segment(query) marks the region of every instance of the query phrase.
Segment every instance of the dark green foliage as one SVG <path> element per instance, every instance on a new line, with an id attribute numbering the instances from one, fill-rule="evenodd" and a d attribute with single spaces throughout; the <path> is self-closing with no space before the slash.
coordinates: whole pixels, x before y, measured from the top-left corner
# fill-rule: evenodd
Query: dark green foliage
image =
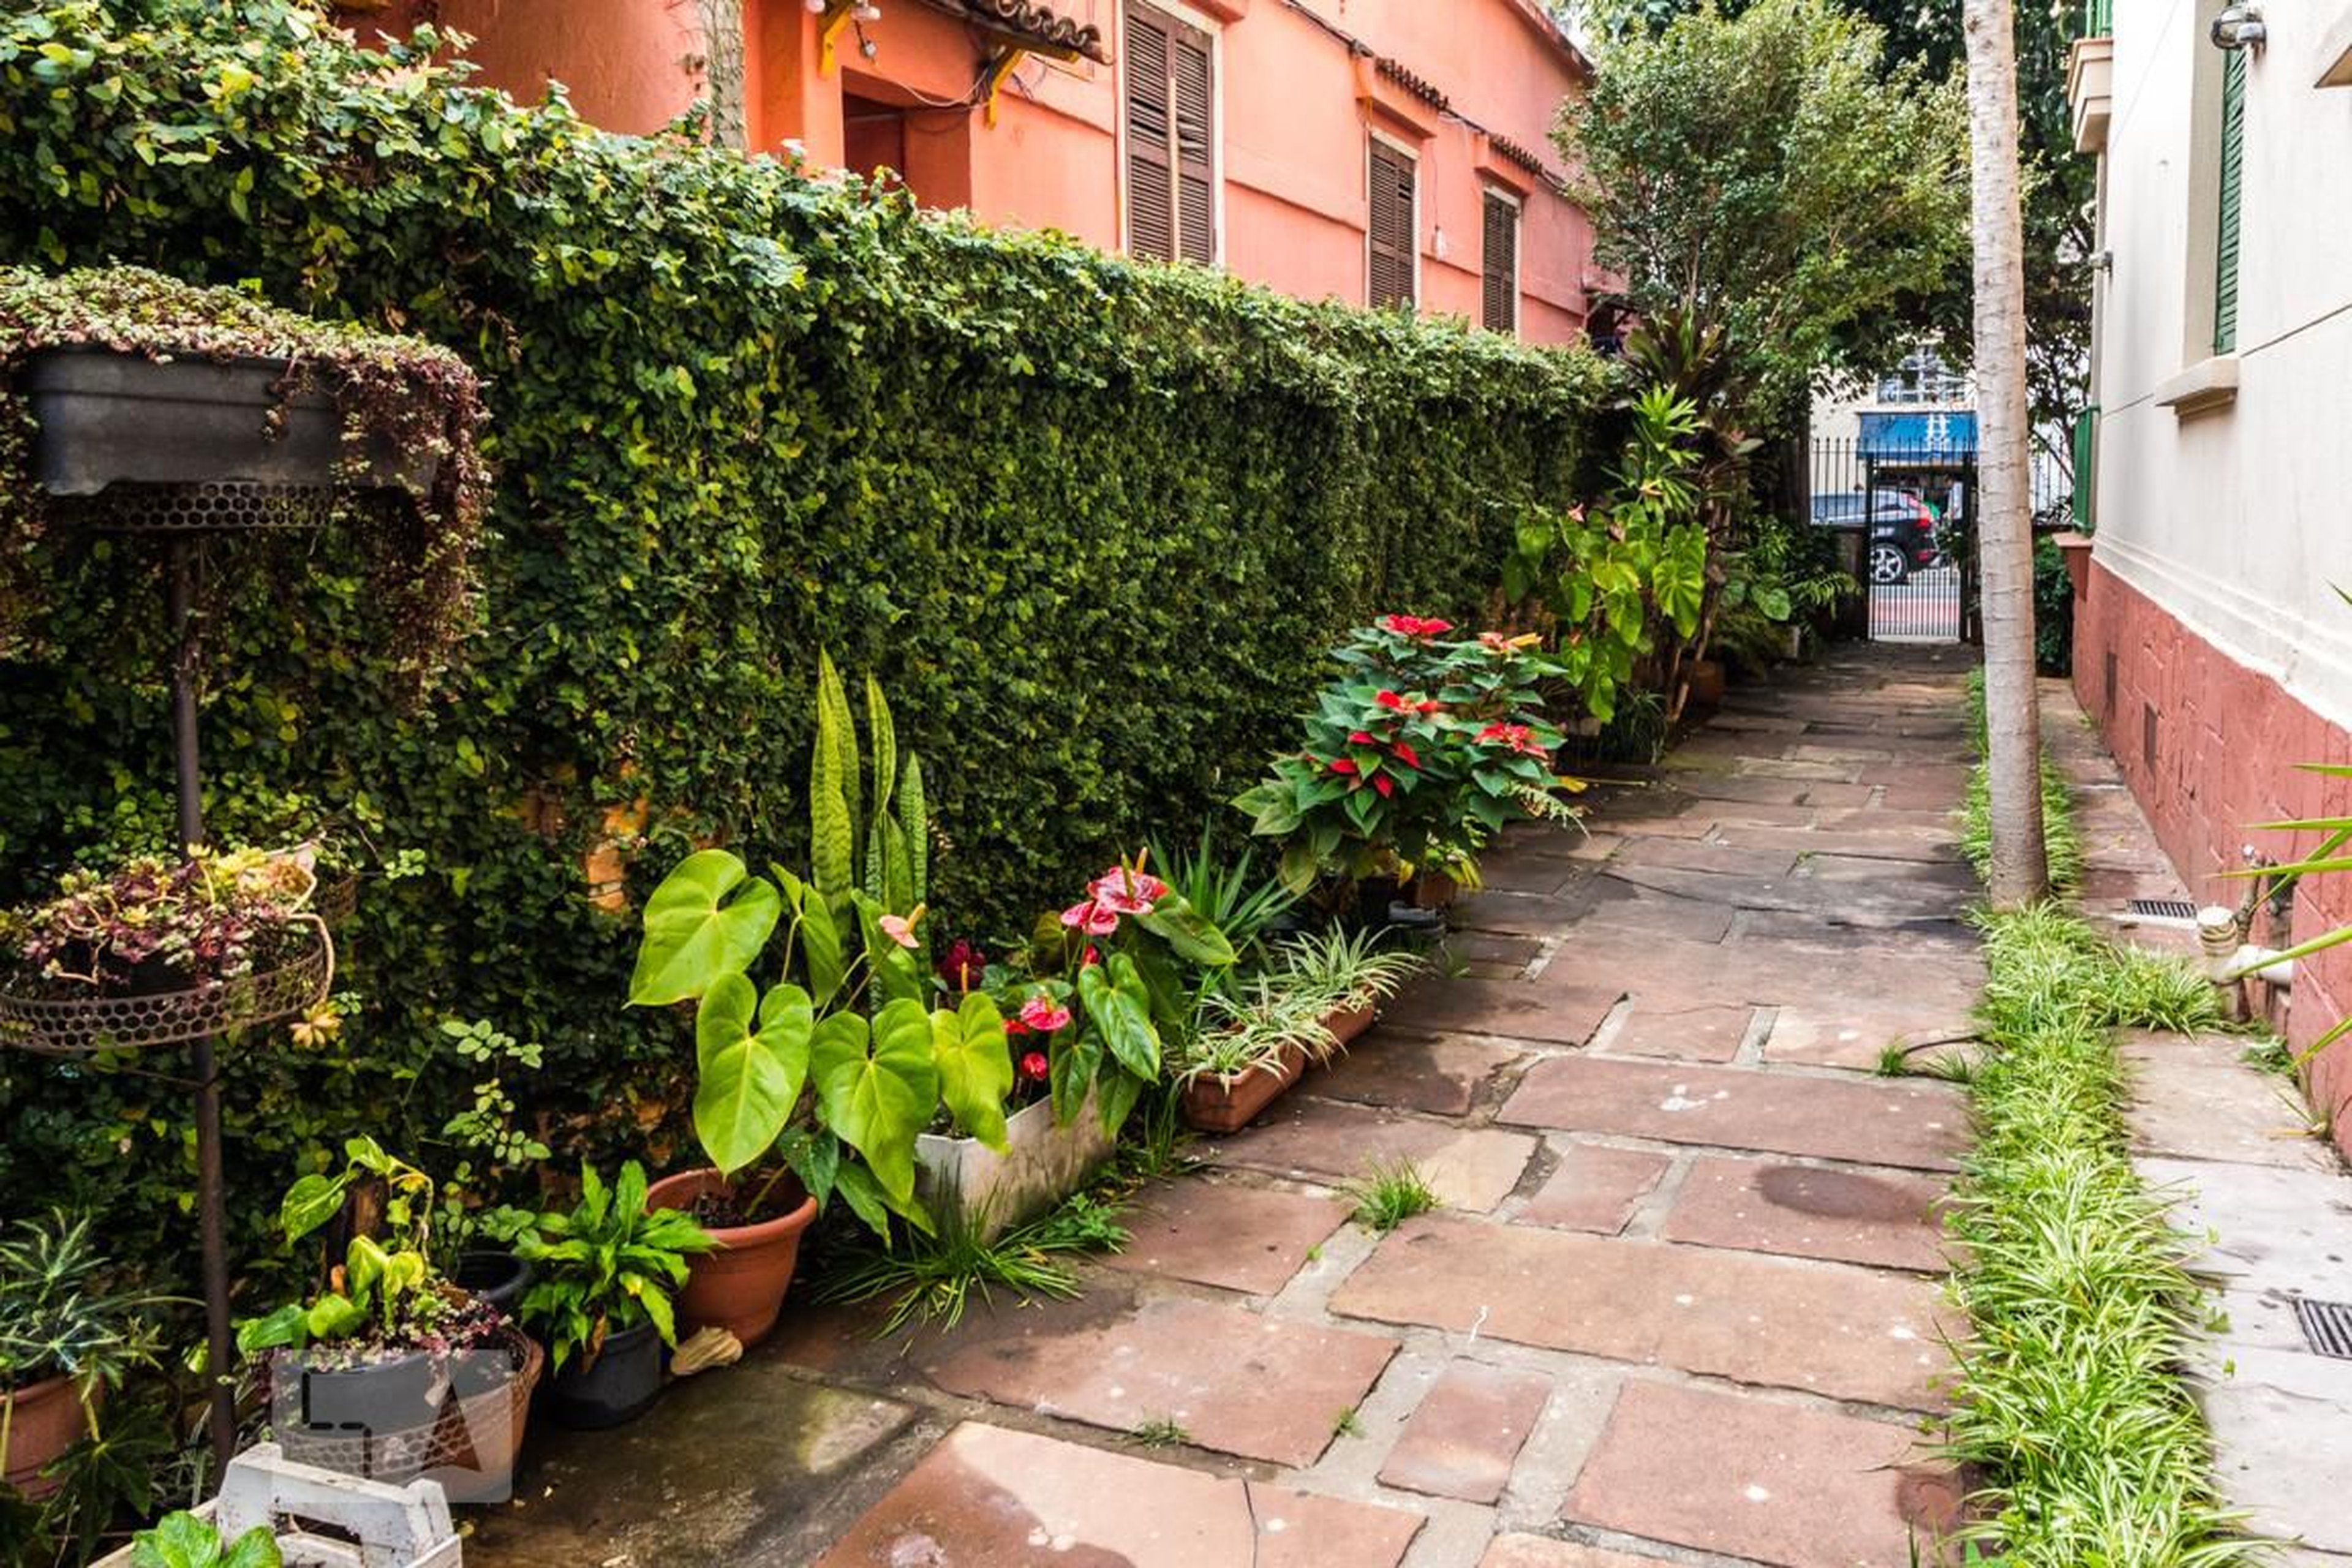
<path id="1" fill-rule="evenodd" d="M 2072 587 L 2063 551 L 2046 535 L 2036 538 L 2034 562 L 2034 614 L 2036 668 L 2042 675 L 2062 676 L 2071 673 L 2074 608 Z"/>
<path id="2" fill-rule="evenodd" d="M 1469 619 L 1527 507 L 1564 494 L 1604 377 L 1596 362 L 1452 328 L 1284 300 L 1210 273 L 1110 259 L 1055 237 L 994 235 L 914 213 L 905 200 L 690 144 L 602 135 L 557 105 L 524 110 L 413 56 L 362 53 L 292 0 L 49 0 L 0 18 L 0 262 L 132 261 L 455 347 L 485 374 L 498 488 L 481 564 L 488 629 L 418 713 L 400 711 L 390 643 L 354 552 L 332 537 L 209 545 L 206 764 L 217 834 L 257 838 L 301 796 L 373 849 L 341 973 L 365 1003 L 331 1046 L 297 1050 L 275 1034 L 230 1049 L 228 1141 L 241 1270 L 257 1295 L 307 1262 L 267 1248 L 259 1204 L 355 1129 L 429 1157 L 478 1074 L 439 1038 L 442 1018 L 483 1018 L 546 1047 L 540 1079 L 509 1079 L 519 1121 L 566 1156 L 674 1158 L 692 1057 L 679 1019 L 621 1008 L 635 920 L 587 905 L 582 858 L 643 799 L 646 838 L 627 882 L 637 900 L 698 837 L 802 865 L 815 649 L 884 679 L 931 775 L 933 915 L 943 936 L 1008 932 L 1153 830 L 1196 823 L 1287 739 L 1339 632 L 1391 608 Z M 71 658 L 0 669 L 0 902 L 37 896 L 77 857 L 169 837 L 168 756 L 155 553 L 118 541 L 51 540 L 38 561 L 54 605 L 37 633 Z M 192 1131 L 178 1089 L 0 1057 L 0 1187 L 13 1210 L 87 1198 L 126 1255 L 189 1259 Z M 303 595 L 268 593 L 260 562 L 307 563 Z"/>

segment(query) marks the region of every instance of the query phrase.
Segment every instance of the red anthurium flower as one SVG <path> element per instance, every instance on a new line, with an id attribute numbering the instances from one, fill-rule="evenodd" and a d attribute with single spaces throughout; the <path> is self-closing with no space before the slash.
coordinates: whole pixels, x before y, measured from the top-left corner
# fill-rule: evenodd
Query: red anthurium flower
<path id="1" fill-rule="evenodd" d="M 1045 1082 L 1049 1076 L 1050 1063 L 1046 1055 L 1041 1052 L 1031 1051 L 1023 1055 L 1019 1062 L 1019 1071 L 1024 1079 L 1032 1082 Z"/>
<path id="2" fill-rule="evenodd" d="M 1004 1021 L 1004 1029 L 1007 1036 L 1011 1037 L 1025 1037 L 1032 1032 L 1028 1025 L 1020 1018 L 1016 1017 Z"/>
<path id="3" fill-rule="evenodd" d="M 1099 949 L 1090 944 L 1084 951 L 1081 961 L 1081 967 L 1089 967 L 1098 964 L 1102 962 Z"/>
<path id="4" fill-rule="evenodd" d="M 1389 776 L 1383 774 L 1375 776 L 1372 780 L 1373 786 L 1383 798 L 1391 797 L 1393 791 L 1393 782 Z"/>
<path id="5" fill-rule="evenodd" d="M 1073 1018 L 1068 1007 L 1057 1005 L 1049 994 L 1040 994 L 1031 998 L 1020 1010 L 1018 1021 L 1037 1032 L 1050 1035 L 1068 1026 Z"/>
<path id="6" fill-rule="evenodd" d="M 1411 744 L 1401 742 L 1394 744 L 1391 749 L 1393 755 L 1406 765 L 1416 770 L 1420 769 L 1423 765 L 1416 750 Z"/>
<path id="7" fill-rule="evenodd" d="M 1328 765 L 1331 772 L 1344 775 L 1355 775 L 1359 771 L 1358 764 L 1351 759 L 1343 757 L 1332 760 Z"/>

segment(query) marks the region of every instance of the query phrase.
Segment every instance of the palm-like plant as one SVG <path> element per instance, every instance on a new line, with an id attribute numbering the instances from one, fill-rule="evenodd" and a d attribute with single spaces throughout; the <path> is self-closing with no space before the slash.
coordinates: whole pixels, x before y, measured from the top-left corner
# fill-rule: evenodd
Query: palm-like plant
<path id="1" fill-rule="evenodd" d="M 18 1220 L 0 1240 L 0 1394 L 61 1373 L 78 1379 L 87 1394 L 98 1384 L 118 1385 L 128 1369 L 151 1360 L 153 1342 L 140 1312 L 152 1299 L 113 1292 L 105 1286 L 106 1259 L 95 1246 L 89 1215 L 72 1217 L 58 1210 L 45 1223 Z"/>
<path id="2" fill-rule="evenodd" d="M 541 1331 L 558 1370 L 576 1352 L 592 1367 L 610 1335 L 649 1321 L 667 1345 L 677 1344 L 671 1294 L 688 1279 L 688 1257 L 711 1250 L 716 1243 L 690 1215 L 677 1209 L 646 1210 L 647 1180 L 640 1163 L 625 1163 L 616 1182 L 608 1186 L 592 1166 L 583 1166 L 581 1201 L 570 1213 L 542 1213 L 532 1230 L 520 1237 L 517 1249 L 535 1268 L 537 1280 L 522 1302 L 522 1316 Z"/>

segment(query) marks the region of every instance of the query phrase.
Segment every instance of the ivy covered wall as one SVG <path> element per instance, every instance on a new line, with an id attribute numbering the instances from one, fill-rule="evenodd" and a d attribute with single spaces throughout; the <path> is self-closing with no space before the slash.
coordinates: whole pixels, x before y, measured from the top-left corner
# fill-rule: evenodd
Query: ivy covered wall
<path id="1" fill-rule="evenodd" d="M 472 89 L 425 58 L 364 52 L 296 0 L 48 0 L 0 19 L 0 258 L 52 265 L 117 259 L 256 289 L 281 304 L 415 331 L 461 350 L 488 377 L 498 484 L 480 625 L 467 661 L 417 707 L 399 703 L 365 584 L 332 538 L 231 541 L 209 548 L 207 766 L 224 833 L 296 829 L 315 807 L 356 824 L 399 875 L 364 882 L 342 981 L 365 1005 L 325 1047 L 254 1038 L 232 1054 L 232 1180 L 257 1214 L 309 1152 L 362 1125 L 446 1169 L 439 1131 L 478 1076 L 436 1029 L 443 1017 L 487 1017 L 548 1047 L 544 1072 L 510 1089 L 556 1146 L 662 1145 L 681 1057 L 675 1020 L 621 1013 L 630 921 L 589 902 L 583 862 L 597 853 L 639 893 L 697 837 L 795 857 L 815 649 L 880 674 L 934 787 L 942 932 L 1013 931 L 1150 830 L 1187 837 L 1287 739 L 1335 633 L 1383 609 L 1475 616 L 1526 506 L 1566 494 L 1607 378 L 1596 362 L 1441 325 L 1284 300 L 1202 271 L 1137 266 L 1049 236 L 997 235 L 914 213 L 903 200 L 676 140 L 630 141 Z M 52 605 L 0 669 L 0 903 L 38 893 L 77 855 L 169 835 L 167 740 L 155 552 L 121 541 L 52 536 L 42 548 Z M 176 1089 L 0 1059 L 0 1188 L 13 1211 L 79 1194 L 176 1245 L 191 1135 Z M 260 585 L 262 552 L 299 553 L 310 587 L 291 599 Z"/>

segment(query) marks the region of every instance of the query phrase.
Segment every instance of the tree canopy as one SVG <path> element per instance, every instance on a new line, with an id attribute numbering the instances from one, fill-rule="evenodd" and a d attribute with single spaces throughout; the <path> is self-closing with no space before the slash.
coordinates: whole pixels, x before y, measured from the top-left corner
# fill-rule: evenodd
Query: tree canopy
<path id="1" fill-rule="evenodd" d="M 1832 0 L 1758 0 L 1735 15 L 1709 3 L 1654 26 L 1636 24 L 1604 31 L 1600 70 L 1589 95 L 1564 107 L 1558 135 L 1595 223 L 1597 260 L 1622 277 L 1631 304 L 1647 313 L 1676 311 L 1721 328 L 1737 363 L 1740 408 L 1759 426 L 1796 413 L 1825 368 L 1874 369 L 1905 333 L 1916 337 L 1968 254 L 1965 108 L 1957 81 L 1916 58 L 1889 62 L 1885 31 Z"/>

